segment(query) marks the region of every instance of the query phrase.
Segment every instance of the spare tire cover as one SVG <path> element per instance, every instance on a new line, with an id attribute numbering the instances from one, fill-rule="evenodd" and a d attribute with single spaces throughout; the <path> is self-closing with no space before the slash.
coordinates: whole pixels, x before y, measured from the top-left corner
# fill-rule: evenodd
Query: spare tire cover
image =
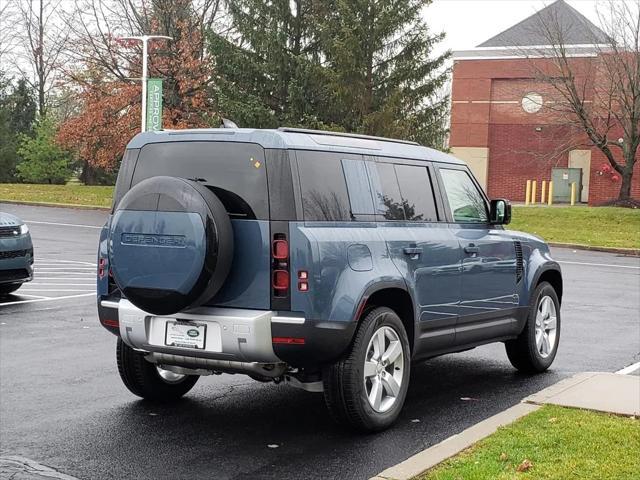
<path id="1" fill-rule="evenodd" d="M 231 223 L 224 207 L 214 193 L 199 183 L 181 178 L 160 176 L 147 179 L 137 184 L 127 192 L 116 207 L 110 226 L 110 266 L 115 282 L 129 301 L 144 311 L 160 315 L 167 315 L 198 306 L 212 297 L 221 287 L 229 272 L 233 256 L 233 235 Z"/>

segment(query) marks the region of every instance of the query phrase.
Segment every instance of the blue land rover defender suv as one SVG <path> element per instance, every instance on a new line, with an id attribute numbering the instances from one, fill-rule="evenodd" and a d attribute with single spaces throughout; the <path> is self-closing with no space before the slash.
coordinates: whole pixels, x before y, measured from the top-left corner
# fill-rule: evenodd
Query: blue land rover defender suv
<path id="1" fill-rule="evenodd" d="M 98 256 L 97 300 L 100 323 L 117 337 L 117 364 L 124 384 L 134 394 L 151 401 L 174 401 L 190 390 L 200 376 L 220 373 L 245 374 L 259 381 L 287 382 L 294 386 L 322 393 L 335 420 L 364 431 L 384 430 L 399 416 L 407 393 L 412 362 L 493 342 L 505 342 L 507 357 L 517 369 L 532 373 L 547 370 L 556 355 L 560 331 L 561 273 L 546 244 L 537 237 L 504 229 L 512 213 L 506 200 L 488 200 L 464 161 L 408 141 L 287 128 L 268 130 L 226 128 L 145 133 L 137 135 L 127 146 L 116 184 L 112 214 L 102 230 Z"/>

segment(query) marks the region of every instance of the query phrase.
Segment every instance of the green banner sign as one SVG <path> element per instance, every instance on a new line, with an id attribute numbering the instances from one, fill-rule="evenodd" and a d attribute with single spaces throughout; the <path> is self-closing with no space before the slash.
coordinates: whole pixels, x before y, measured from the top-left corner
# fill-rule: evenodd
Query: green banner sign
<path id="1" fill-rule="evenodd" d="M 162 129 L 162 79 L 150 78 L 147 81 L 146 131 L 157 131 Z"/>

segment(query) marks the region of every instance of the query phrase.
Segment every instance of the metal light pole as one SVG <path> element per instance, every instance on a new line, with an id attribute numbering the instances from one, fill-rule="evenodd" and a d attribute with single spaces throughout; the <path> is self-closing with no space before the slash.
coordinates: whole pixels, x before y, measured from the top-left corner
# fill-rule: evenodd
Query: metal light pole
<path id="1" fill-rule="evenodd" d="M 161 39 L 173 40 L 172 37 L 160 35 L 144 35 L 142 36 L 138 36 L 120 37 L 123 39 L 134 40 L 138 40 L 142 42 L 143 49 L 142 62 L 142 102 L 141 125 L 141 131 L 146 132 L 146 118 L 147 96 L 147 78 L 148 40 Z"/>

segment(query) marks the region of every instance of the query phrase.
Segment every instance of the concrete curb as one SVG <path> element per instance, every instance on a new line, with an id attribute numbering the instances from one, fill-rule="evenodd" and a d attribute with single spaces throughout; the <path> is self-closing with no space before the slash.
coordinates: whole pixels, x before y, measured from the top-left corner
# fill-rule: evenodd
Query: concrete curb
<path id="1" fill-rule="evenodd" d="M 109 211 L 112 209 L 109 207 L 104 207 L 92 205 L 67 204 L 63 203 L 43 202 L 24 201 L 1 199 L 0 197 L 0 203 L 34 206 L 52 207 L 63 208 L 69 208 L 87 210 L 92 210 Z"/>
<path id="2" fill-rule="evenodd" d="M 420 474 L 462 451 L 495 432 L 500 427 L 507 425 L 524 416 L 540 408 L 540 406 L 526 403 L 520 403 L 472 426 L 458 434 L 452 436 L 396 465 L 385 470 L 369 480 L 408 480 Z"/>
<path id="3" fill-rule="evenodd" d="M 632 256 L 640 256 L 640 249 L 630 248 L 601 247 L 597 246 L 592 246 L 579 244 L 563 243 L 551 242 L 547 242 L 550 246 L 554 247 L 569 248 L 582 250 L 603 252 L 610 253 L 622 254 Z"/>

